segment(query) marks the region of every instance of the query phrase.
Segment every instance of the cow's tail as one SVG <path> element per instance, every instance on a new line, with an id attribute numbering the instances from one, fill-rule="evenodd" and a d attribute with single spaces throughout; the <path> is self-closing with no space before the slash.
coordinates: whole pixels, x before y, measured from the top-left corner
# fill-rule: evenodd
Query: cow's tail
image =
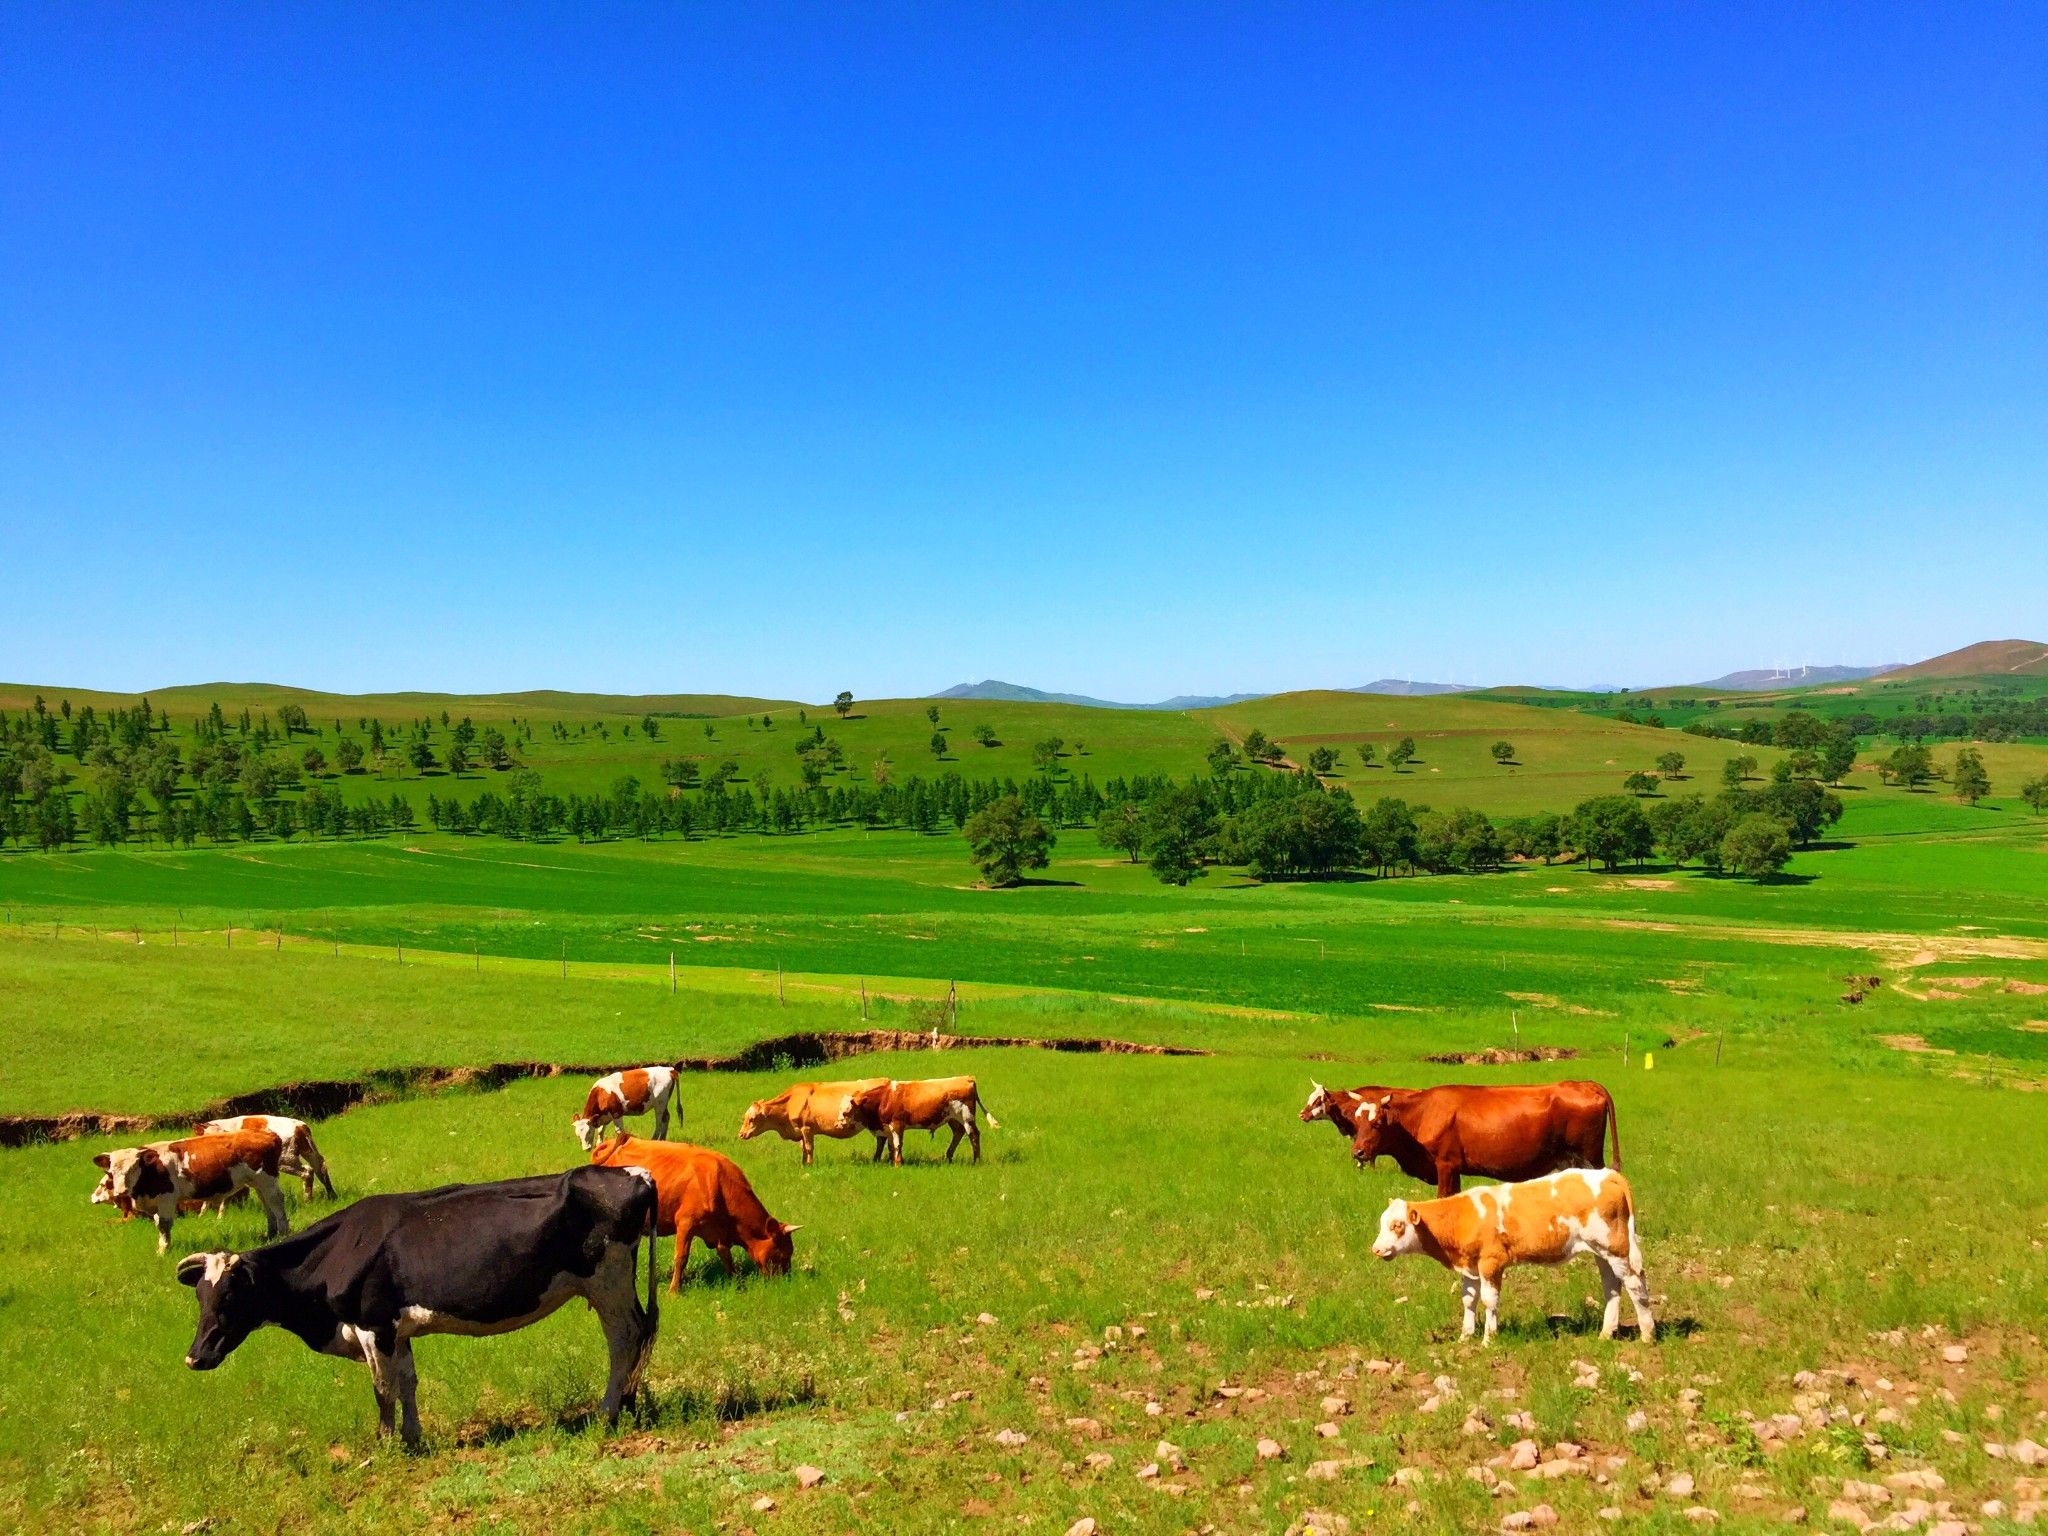
<path id="1" fill-rule="evenodd" d="M 974 1092 L 974 1106 L 979 1113 L 985 1116 L 990 1127 L 995 1128 L 1000 1128 L 1000 1122 L 988 1108 L 977 1083 Z"/>
<path id="2" fill-rule="evenodd" d="M 1619 1143 L 1618 1118 L 1618 1111 L 1611 1094 L 1608 1095 L 1608 1128 L 1611 1150 L 1608 1166 L 1617 1171 L 1622 1171 L 1622 1162 Z"/>
<path id="3" fill-rule="evenodd" d="M 658 1224 L 660 1203 L 657 1188 L 650 1179 L 647 1215 L 645 1225 L 648 1258 L 646 1304 L 648 1334 L 651 1341 L 658 1323 L 659 1308 L 658 1263 Z"/>

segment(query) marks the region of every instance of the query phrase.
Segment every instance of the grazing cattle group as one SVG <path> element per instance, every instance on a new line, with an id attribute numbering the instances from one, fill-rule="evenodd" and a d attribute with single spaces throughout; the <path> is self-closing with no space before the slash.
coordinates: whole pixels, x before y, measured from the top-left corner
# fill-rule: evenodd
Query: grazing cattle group
<path id="1" fill-rule="evenodd" d="M 798 1227 L 770 1215 L 742 1168 L 723 1153 L 667 1139 L 678 1070 L 653 1065 L 611 1072 L 594 1082 L 571 1126 L 589 1165 L 526 1178 L 365 1197 L 292 1235 L 278 1184 L 281 1175 L 336 1193 L 328 1168 L 305 1123 L 279 1115 L 248 1115 L 204 1122 L 194 1136 L 99 1154 L 93 1201 L 154 1218 L 160 1253 L 167 1252 L 175 1215 L 255 1191 L 266 1213 L 267 1247 L 191 1254 L 176 1265 L 176 1278 L 196 1292 L 200 1319 L 186 1365 L 210 1371 L 259 1327 L 281 1327 L 315 1350 L 368 1365 L 383 1432 L 419 1439 L 411 1339 L 433 1333 L 488 1335 L 520 1330 L 580 1296 L 597 1312 L 610 1357 L 602 1410 L 611 1422 L 636 1395 L 656 1335 L 658 1238 L 675 1239 L 668 1290 L 677 1294 L 692 1243 L 702 1241 L 732 1275 L 739 1247 L 765 1276 L 790 1272 Z M 1496 1336 L 1500 1276 L 1515 1264 L 1556 1264 L 1586 1253 L 1599 1265 L 1607 1298 L 1601 1336 L 1614 1336 L 1626 1294 L 1644 1340 L 1655 1334 L 1630 1188 L 1623 1176 L 1613 1098 L 1595 1082 L 1550 1085 L 1314 1088 L 1298 1118 L 1333 1123 L 1362 1171 L 1384 1154 L 1438 1198 L 1390 1202 L 1371 1248 L 1382 1260 L 1420 1252 L 1458 1275 L 1468 1339 L 1483 1308 L 1486 1343 Z M 800 1146 L 803 1165 L 814 1162 L 816 1138 L 874 1137 L 873 1160 L 902 1165 L 905 1131 L 950 1129 L 947 1162 L 966 1139 L 978 1164 L 984 1108 L 973 1076 L 913 1081 L 878 1078 L 795 1084 L 747 1107 L 737 1133 L 743 1143 L 769 1131 Z M 645 1305 L 636 1290 L 639 1242 L 649 1246 Z M 652 1114 L 654 1137 L 629 1135 L 624 1119 Z M 1460 1193 L 1467 1175 L 1504 1181 Z"/>

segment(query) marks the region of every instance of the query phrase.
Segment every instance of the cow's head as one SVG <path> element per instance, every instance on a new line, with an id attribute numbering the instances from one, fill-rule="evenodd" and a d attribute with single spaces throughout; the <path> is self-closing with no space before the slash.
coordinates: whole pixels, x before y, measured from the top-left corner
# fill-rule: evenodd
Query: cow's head
<path id="1" fill-rule="evenodd" d="M 1377 1100 L 1366 1099 L 1356 1107 L 1352 1117 L 1354 1128 L 1352 1154 L 1356 1164 L 1361 1170 L 1374 1162 L 1381 1153 L 1384 1133 L 1389 1121 L 1392 1094 L 1384 1094 Z"/>
<path id="2" fill-rule="evenodd" d="M 192 1253 L 178 1263 L 176 1279 L 195 1290 L 200 1308 L 194 1341 L 185 1358 L 185 1365 L 196 1370 L 212 1370 L 262 1323 L 254 1266 L 241 1255 L 226 1252 Z"/>
<path id="3" fill-rule="evenodd" d="M 1382 1216 L 1377 1235 L 1372 1247 L 1374 1256 L 1384 1260 L 1390 1260 L 1402 1254 L 1416 1251 L 1419 1245 L 1418 1229 L 1415 1224 L 1409 1202 L 1404 1199 L 1397 1198 L 1390 1201 Z"/>
<path id="4" fill-rule="evenodd" d="M 1332 1107 L 1332 1097 L 1324 1085 L 1312 1080 L 1312 1090 L 1299 1114 L 1301 1123 L 1310 1123 L 1318 1119 L 1329 1118 Z"/>
<path id="5" fill-rule="evenodd" d="M 601 1130 L 590 1118 L 579 1115 L 572 1119 L 572 1126 L 580 1145 L 586 1152 L 591 1151 L 596 1147 Z"/>
<path id="6" fill-rule="evenodd" d="M 743 1141 L 750 1140 L 769 1127 L 767 1112 L 771 1101 L 761 1100 L 750 1103 L 743 1116 L 737 1137 Z"/>
<path id="7" fill-rule="evenodd" d="M 121 1149 L 93 1157 L 93 1164 L 102 1171 L 103 1176 L 91 1197 L 91 1204 L 116 1203 L 122 1197 L 133 1198 L 146 1170 L 161 1163 L 160 1156 L 153 1147 Z"/>
<path id="8" fill-rule="evenodd" d="M 766 1275 L 777 1276 L 788 1274 L 793 1262 L 793 1248 L 792 1235 L 800 1229 L 801 1224 L 787 1225 L 769 1218 L 769 1236 L 745 1241 L 744 1246 L 758 1268 Z"/>

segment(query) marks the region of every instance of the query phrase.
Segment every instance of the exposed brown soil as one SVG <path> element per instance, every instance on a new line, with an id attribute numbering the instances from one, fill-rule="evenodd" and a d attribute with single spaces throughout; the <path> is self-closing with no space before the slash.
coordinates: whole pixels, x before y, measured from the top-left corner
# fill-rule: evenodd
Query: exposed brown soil
<path id="1" fill-rule="evenodd" d="M 216 1099 L 197 1109 L 172 1114 L 138 1115 L 82 1110 L 53 1115 L 0 1115 L 0 1147 L 13 1148 L 38 1142 L 188 1129 L 202 1120 L 261 1113 L 284 1114 L 307 1120 L 327 1119 L 362 1104 L 448 1092 L 493 1090 L 521 1080 L 562 1076 L 600 1076 L 618 1066 L 525 1061 L 454 1067 L 428 1066 L 383 1070 L 356 1079 L 300 1081 Z M 685 1058 L 672 1064 L 683 1072 L 745 1072 L 808 1067 L 863 1054 L 986 1047 L 1037 1049 L 1085 1054 L 1201 1056 L 1209 1053 L 1194 1048 L 1097 1038 L 1047 1038 L 1012 1036 L 957 1036 L 939 1031 L 879 1030 L 799 1033 L 762 1040 L 730 1056 Z"/>
<path id="2" fill-rule="evenodd" d="M 1574 1048 L 1543 1046 L 1517 1049 L 1489 1048 L 1474 1052 L 1452 1052 L 1427 1055 L 1422 1058 L 1429 1063 L 1451 1065 L 1481 1065 L 1492 1066 L 1576 1059 L 1580 1053 Z"/>

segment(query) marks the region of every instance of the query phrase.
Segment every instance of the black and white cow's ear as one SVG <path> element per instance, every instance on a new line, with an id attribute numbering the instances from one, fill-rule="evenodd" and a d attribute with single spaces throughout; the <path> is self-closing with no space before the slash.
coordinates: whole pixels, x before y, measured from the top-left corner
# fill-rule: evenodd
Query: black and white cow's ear
<path id="1" fill-rule="evenodd" d="M 103 1153 L 93 1156 L 92 1161 L 95 1166 L 103 1171 L 109 1171 L 111 1159 L 110 1154 Z"/>
<path id="2" fill-rule="evenodd" d="M 180 1260 L 175 1271 L 177 1281 L 188 1287 L 196 1288 L 207 1268 L 209 1255 L 202 1253 L 192 1253 Z"/>

